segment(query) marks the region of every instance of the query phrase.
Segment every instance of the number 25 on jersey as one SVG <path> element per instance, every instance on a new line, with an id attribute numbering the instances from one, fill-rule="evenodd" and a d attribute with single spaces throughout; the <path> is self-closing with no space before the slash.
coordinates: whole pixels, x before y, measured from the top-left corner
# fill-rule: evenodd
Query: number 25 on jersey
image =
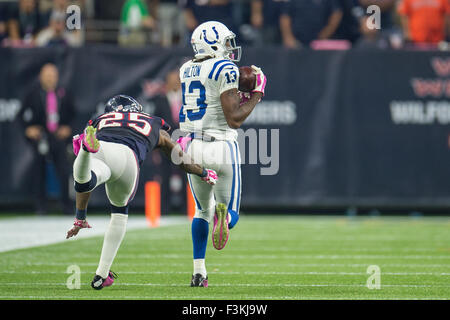
<path id="1" fill-rule="evenodd" d="M 150 116 L 140 113 L 132 113 L 134 112 L 126 113 L 116 112 L 112 112 L 100 116 L 100 120 L 98 124 L 98 130 L 109 127 L 123 127 L 127 126 L 133 129 L 139 133 L 145 136 L 149 136 L 152 128 L 149 121 L 152 119 Z"/>

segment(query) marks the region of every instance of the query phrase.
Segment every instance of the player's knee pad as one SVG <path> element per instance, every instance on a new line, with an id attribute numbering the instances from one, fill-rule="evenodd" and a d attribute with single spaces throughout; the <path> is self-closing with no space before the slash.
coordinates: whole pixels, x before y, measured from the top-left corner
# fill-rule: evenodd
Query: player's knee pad
<path id="1" fill-rule="evenodd" d="M 111 205 L 111 213 L 123 214 L 128 215 L 129 205 L 124 206 L 120 207 L 116 206 L 112 204 Z"/>
<path id="2" fill-rule="evenodd" d="M 84 183 L 78 183 L 76 180 L 74 183 L 74 187 L 76 192 L 83 193 L 89 192 L 96 188 L 97 182 L 97 178 L 96 174 L 92 171 L 91 172 L 91 178 L 88 182 Z"/>

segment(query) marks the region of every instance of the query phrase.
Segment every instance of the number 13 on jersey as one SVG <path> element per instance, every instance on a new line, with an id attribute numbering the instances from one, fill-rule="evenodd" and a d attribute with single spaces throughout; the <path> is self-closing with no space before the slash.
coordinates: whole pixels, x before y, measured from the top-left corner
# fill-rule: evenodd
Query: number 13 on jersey
<path id="1" fill-rule="evenodd" d="M 182 106 L 180 110 L 179 117 L 179 122 L 185 122 L 186 116 L 191 121 L 199 120 L 202 119 L 206 112 L 207 105 L 205 101 L 206 101 L 205 87 L 199 80 L 194 80 L 187 83 L 185 82 L 181 83 L 182 91 Z"/>

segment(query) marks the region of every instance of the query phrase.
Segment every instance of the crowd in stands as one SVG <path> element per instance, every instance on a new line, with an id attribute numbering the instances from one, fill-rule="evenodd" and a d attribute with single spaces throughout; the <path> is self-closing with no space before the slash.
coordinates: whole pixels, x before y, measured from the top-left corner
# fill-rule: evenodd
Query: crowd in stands
<path id="1" fill-rule="evenodd" d="M 328 46 L 332 48 L 347 48 L 351 46 L 400 47 L 411 45 L 441 46 L 450 40 L 450 0 L 190 0 L 0 0 L 0 43 L 4 46 L 50 46 L 57 45 L 80 46 L 87 42 L 103 41 L 102 39 L 90 40 L 85 36 L 89 30 L 84 21 L 117 21 L 117 34 L 114 41 L 122 46 L 137 46 L 160 45 L 164 47 L 189 45 L 190 34 L 200 23 L 210 20 L 221 21 L 237 34 L 240 43 L 253 46 L 278 45 L 293 48 Z M 81 28 L 72 30 L 66 27 L 66 22 L 71 13 L 66 8 L 71 5 L 77 5 L 81 10 Z"/>

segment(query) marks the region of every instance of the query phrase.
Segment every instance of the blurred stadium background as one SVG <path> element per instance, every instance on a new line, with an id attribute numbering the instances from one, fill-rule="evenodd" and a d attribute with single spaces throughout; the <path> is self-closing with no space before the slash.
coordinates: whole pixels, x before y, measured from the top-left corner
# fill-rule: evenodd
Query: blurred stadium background
<path id="1" fill-rule="evenodd" d="M 145 111 L 162 117 L 176 129 L 178 125 L 178 112 L 181 105 L 177 75 L 179 66 L 193 55 L 189 42 L 190 33 L 200 22 L 217 19 L 229 26 L 237 35 L 238 44 L 243 47 L 243 57 L 239 65 L 259 65 L 268 77 L 266 96 L 243 126 L 245 147 L 241 145 L 243 178 L 241 209 L 242 215 L 273 214 L 336 214 L 351 217 L 361 215 L 374 217 L 396 214 L 416 217 L 442 215 L 437 222 L 429 221 L 415 231 L 418 238 L 431 240 L 427 247 L 436 249 L 440 272 L 447 272 L 446 276 L 433 279 L 438 283 L 446 280 L 446 292 L 436 289 L 435 296 L 448 298 L 448 219 L 450 204 L 450 46 L 450 2 L 414 0 L 179 0 L 78 0 L 28 0 L 10 1 L 0 0 L 0 174 L 0 225 L 7 218 L 21 216 L 60 216 L 68 219 L 73 216 L 72 163 L 71 136 L 81 131 L 89 118 L 100 112 L 109 97 L 121 93 L 136 97 L 145 106 Z M 166 162 L 158 151 L 153 151 L 142 166 L 139 188 L 131 209 L 132 214 L 143 216 L 145 205 L 145 182 L 154 180 L 161 184 L 161 216 L 185 215 L 187 211 L 186 183 L 184 174 Z M 26 111 L 27 103 L 41 99 L 44 106 L 46 90 L 40 75 L 43 65 L 54 64 L 59 72 L 56 93 L 61 113 L 70 109 L 70 114 L 59 114 L 60 124 L 70 128 L 69 132 L 48 132 L 41 139 L 33 140 L 27 129 L 30 116 Z M 98 188 L 91 199 L 89 212 L 107 213 L 107 201 L 103 188 Z M 76 25 L 77 8 L 81 10 L 80 29 L 68 30 L 66 21 Z M 399 235 L 405 235 L 404 247 L 411 225 L 403 224 Z M 319 222 L 318 231 L 325 224 L 340 225 L 340 220 Z M 381 12 L 378 20 L 375 11 L 367 9 L 376 4 Z M 369 28 L 381 20 L 381 29 Z M 255 142 L 260 144 L 256 152 L 252 152 Z"/>

